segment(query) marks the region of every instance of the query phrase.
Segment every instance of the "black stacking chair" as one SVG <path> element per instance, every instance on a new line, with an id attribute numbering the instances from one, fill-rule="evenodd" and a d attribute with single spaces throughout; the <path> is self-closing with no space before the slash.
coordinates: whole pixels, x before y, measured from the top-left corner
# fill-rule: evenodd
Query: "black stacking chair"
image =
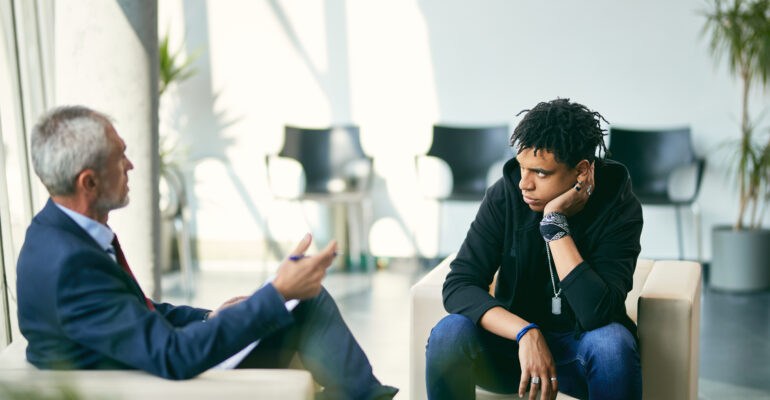
<path id="1" fill-rule="evenodd" d="M 507 125 L 479 127 L 470 127 L 439 125 L 434 125 L 432 145 L 425 156 L 419 155 L 415 158 L 418 177 L 420 181 L 428 179 L 419 167 L 421 157 L 429 156 L 439 158 L 448 165 L 452 176 L 452 190 L 446 195 L 426 195 L 426 197 L 436 199 L 439 203 L 439 215 L 441 215 L 441 205 L 447 201 L 480 202 L 483 198 L 488 185 L 487 179 L 493 165 L 510 158 L 514 155 L 509 143 L 509 129 Z M 439 251 L 441 251 L 441 230 L 439 226 Z"/>
<path id="2" fill-rule="evenodd" d="M 681 207 L 688 206 L 694 215 L 698 261 L 701 257 L 700 222 L 700 213 L 696 200 L 700 187 L 705 166 L 705 160 L 696 156 L 692 148 L 690 128 L 646 130 L 610 127 L 609 136 L 609 158 L 623 163 L 628 169 L 635 194 L 642 204 L 657 205 L 667 205 L 675 207 L 680 260 L 684 257 L 681 217 Z M 687 167 L 695 167 L 695 183 L 694 190 L 690 196 L 682 199 L 674 199 L 669 194 L 669 182 L 672 175 L 676 170 Z"/>
<path id="3" fill-rule="evenodd" d="M 302 167 L 305 177 L 304 191 L 292 200 L 308 200 L 329 203 L 341 203 L 346 205 L 348 234 L 343 249 L 349 265 L 359 265 L 358 254 L 362 254 L 361 259 L 365 264 L 366 229 L 370 213 L 367 196 L 371 185 L 373 165 L 372 159 L 365 154 L 360 143 L 359 126 L 338 126 L 320 129 L 303 128 L 286 125 L 283 149 L 276 155 L 267 155 L 266 166 L 270 177 L 271 161 L 277 156 L 296 160 Z M 269 182 L 272 190 L 274 182 Z"/>
<path id="4" fill-rule="evenodd" d="M 321 199 L 328 198 L 332 200 L 345 194 L 349 196 L 363 195 L 370 183 L 370 178 L 372 159 L 365 155 L 360 143 L 359 126 L 344 126 L 321 129 L 315 129 L 286 126 L 284 145 L 278 156 L 292 158 L 301 164 L 305 173 L 306 181 L 304 198 Z M 361 164 L 368 166 L 365 174 L 358 174 Z"/>
<path id="5" fill-rule="evenodd" d="M 436 157 L 446 162 L 452 172 L 452 189 L 450 194 L 440 200 L 478 201 L 482 199 L 487 188 L 487 178 L 490 168 L 496 163 L 510 158 L 513 154 L 509 144 L 509 134 L 507 125 L 487 127 L 463 127 L 436 125 L 433 128 L 433 139 L 431 147 L 426 155 Z"/>

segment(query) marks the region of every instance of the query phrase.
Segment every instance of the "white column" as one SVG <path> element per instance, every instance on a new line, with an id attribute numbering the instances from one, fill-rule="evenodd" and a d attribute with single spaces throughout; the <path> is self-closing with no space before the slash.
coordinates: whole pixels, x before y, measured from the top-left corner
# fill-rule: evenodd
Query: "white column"
<path id="1" fill-rule="evenodd" d="M 158 69 L 157 4 L 156 0 L 57 0 L 55 4 L 55 88 L 56 105 L 81 104 L 105 113 L 114 118 L 114 125 L 118 133 L 127 142 L 127 154 L 136 168 L 129 173 L 130 201 L 128 207 L 110 213 L 109 223 L 120 239 L 129 264 L 147 296 L 160 299 L 160 280 L 158 264 L 158 238 L 159 226 L 158 193 L 159 160 L 158 155 Z"/>

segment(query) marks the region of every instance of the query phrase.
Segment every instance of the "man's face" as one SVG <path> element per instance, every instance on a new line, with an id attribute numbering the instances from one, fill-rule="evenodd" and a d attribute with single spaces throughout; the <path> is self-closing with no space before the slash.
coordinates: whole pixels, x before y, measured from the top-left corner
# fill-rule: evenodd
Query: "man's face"
<path id="1" fill-rule="evenodd" d="M 127 172 L 133 168 L 133 164 L 130 162 L 125 153 L 126 147 L 125 142 L 120 138 L 112 125 L 109 125 L 107 134 L 110 145 L 110 150 L 105 167 L 100 174 L 100 193 L 96 207 L 102 210 L 108 211 L 126 206 L 129 200 L 128 195 L 128 179 Z"/>
<path id="2" fill-rule="evenodd" d="M 523 199 L 531 209 L 537 212 L 542 212 L 548 202 L 570 189 L 577 181 L 578 171 L 574 168 L 569 168 L 567 164 L 556 161 L 553 153 L 542 149 L 538 150 L 536 156 L 533 149 L 527 147 L 515 157 L 520 164 L 521 174 L 521 179 L 519 183 L 519 187 L 523 195 Z"/>

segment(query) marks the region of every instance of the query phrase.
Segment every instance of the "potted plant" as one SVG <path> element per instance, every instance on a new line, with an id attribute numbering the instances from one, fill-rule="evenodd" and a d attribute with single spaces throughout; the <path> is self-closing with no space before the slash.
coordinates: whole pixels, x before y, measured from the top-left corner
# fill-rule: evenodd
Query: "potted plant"
<path id="1" fill-rule="evenodd" d="M 770 231 L 761 227 L 767 203 L 770 198 L 770 136 L 767 131 L 760 130 L 749 115 L 749 94 L 751 89 L 757 87 L 767 87 L 770 70 L 770 0 L 712 0 L 710 9 L 704 13 L 706 20 L 703 30 L 704 34 L 710 34 L 710 50 L 716 61 L 726 59 L 731 73 L 740 79 L 742 86 L 740 138 L 735 152 L 732 170 L 738 185 L 739 195 L 739 209 L 737 221 L 733 226 L 717 226 L 712 229 L 712 259 L 710 275 L 710 285 L 718 290 L 745 291 L 759 290 L 770 287 Z"/>

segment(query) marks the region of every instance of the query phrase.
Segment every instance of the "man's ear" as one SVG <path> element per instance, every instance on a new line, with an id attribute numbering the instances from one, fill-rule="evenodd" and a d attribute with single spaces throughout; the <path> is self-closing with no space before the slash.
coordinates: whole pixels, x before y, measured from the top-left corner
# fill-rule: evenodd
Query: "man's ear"
<path id="1" fill-rule="evenodd" d="M 587 159 L 584 159 L 579 162 L 575 165 L 575 170 L 578 176 L 579 176 L 583 175 L 589 171 L 591 164 Z"/>
<path id="2" fill-rule="evenodd" d="M 96 173 L 94 170 L 89 168 L 82 171 L 81 173 L 77 175 L 75 184 L 76 188 L 76 191 L 81 191 L 84 193 L 91 193 L 96 194 L 99 181 Z"/>

